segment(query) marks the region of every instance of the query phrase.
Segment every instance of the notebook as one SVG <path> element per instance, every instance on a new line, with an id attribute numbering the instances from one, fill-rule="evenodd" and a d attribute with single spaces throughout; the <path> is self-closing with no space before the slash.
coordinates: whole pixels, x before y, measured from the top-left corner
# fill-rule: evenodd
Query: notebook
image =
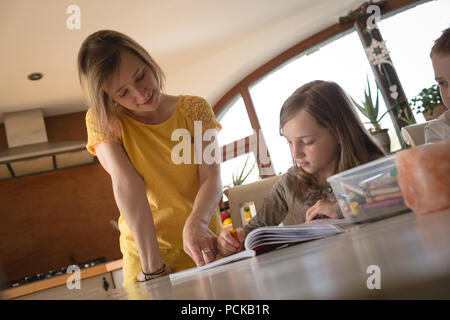
<path id="1" fill-rule="evenodd" d="M 245 249 L 255 251 L 257 255 L 280 247 L 311 240 L 319 239 L 343 232 L 343 228 L 338 227 L 341 221 L 335 224 L 326 224 L 321 222 L 284 226 L 268 226 L 255 229 L 250 232 L 245 239 L 244 243 Z M 344 220 L 342 226 L 348 222 Z"/>
<path id="2" fill-rule="evenodd" d="M 170 280 L 179 279 L 191 275 L 196 274 L 202 271 L 244 259 L 251 258 L 259 254 L 292 244 L 321 238 L 343 232 L 346 227 L 353 224 L 343 219 L 319 219 L 305 224 L 286 226 L 274 226 L 262 227 L 252 230 L 247 236 L 244 242 L 245 250 L 229 256 L 220 259 L 205 265 L 170 274 Z"/>
<path id="3" fill-rule="evenodd" d="M 218 266 L 227 264 L 236 261 L 253 257 L 257 254 L 254 250 L 245 250 L 235 254 L 222 258 L 208 264 L 198 267 L 192 268 L 182 271 L 170 274 L 170 279 L 173 280 L 186 277 L 190 275 L 196 274 L 204 270 L 210 269 Z"/>

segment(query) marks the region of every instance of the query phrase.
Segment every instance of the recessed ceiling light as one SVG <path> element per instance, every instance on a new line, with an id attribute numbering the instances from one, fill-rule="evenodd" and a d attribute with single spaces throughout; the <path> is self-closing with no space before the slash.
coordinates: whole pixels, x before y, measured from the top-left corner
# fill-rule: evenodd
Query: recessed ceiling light
<path id="1" fill-rule="evenodd" d="M 36 73 L 32 73 L 28 75 L 28 79 L 33 81 L 40 80 L 43 76 L 43 74 L 38 72 L 34 72 Z"/>

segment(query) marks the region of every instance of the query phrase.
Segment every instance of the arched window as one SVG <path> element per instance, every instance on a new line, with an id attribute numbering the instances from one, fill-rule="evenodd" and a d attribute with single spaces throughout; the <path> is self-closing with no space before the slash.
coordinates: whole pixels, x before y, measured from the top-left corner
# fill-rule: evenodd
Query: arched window
<path id="1" fill-rule="evenodd" d="M 224 128 L 224 132 L 230 139 L 226 140 L 228 146 L 234 145 L 237 149 L 238 141 L 243 142 L 250 134 L 248 120 L 253 129 L 262 129 L 262 142 L 268 149 L 273 172 L 277 174 L 283 173 L 293 164 L 287 145 L 279 135 L 279 112 L 282 104 L 294 90 L 307 82 L 318 79 L 335 81 L 340 85 L 357 101 L 362 98 L 367 83 L 366 76 L 368 76 L 374 97 L 376 90 L 373 71 L 366 56 L 363 44 L 351 22 L 332 26 L 305 40 L 276 57 L 250 74 L 224 95 L 222 99 L 213 107 Z M 409 100 L 423 89 L 435 83 L 429 54 L 432 43 L 448 25 L 448 16 L 444 12 L 450 12 L 450 1 L 440 0 L 427 2 L 408 0 L 388 0 L 383 15 L 377 25 L 389 51 L 399 79 L 404 87 L 405 96 Z M 388 129 L 391 140 L 391 151 L 398 151 L 403 145 L 399 139 L 398 123 L 394 123 L 392 117 L 386 115 L 381 122 L 381 126 Z M 222 179 L 226 181 L 232 167 L 242 168 L 246 158 L 236 152 L 234 157 L 230 155 L 222 165 Z M 381 114 L 387 109 L 380 93 L 380 102 Z M 256 155 L 251 159 L 261 166 Z M 417 122 L 424 122 L 422 116 L 417 116 Z M 246 183 L 254 181 L 257 177 L 253 175 Z M 360 114 L 363 123 L 368 121 Z M 235 157 L 236 161 L 226 163 Z"/>

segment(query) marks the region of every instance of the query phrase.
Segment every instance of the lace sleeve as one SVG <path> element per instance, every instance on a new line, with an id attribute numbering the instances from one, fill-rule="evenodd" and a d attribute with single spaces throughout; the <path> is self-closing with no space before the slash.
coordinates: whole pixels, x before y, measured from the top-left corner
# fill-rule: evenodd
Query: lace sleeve
<path id="1" fill-rule="evenodd" d="M 89 109 L 86 114 L 86 124 L 88 140 L 86 147 L 89 152 L 95 156 L 96 156 L 95 147 L 98 143 L 110 141 L 115 141 L 120 142 L 119 140 L 108 136 L 107 133 L 100 129 L 100 128 L 91 109 Z"/>

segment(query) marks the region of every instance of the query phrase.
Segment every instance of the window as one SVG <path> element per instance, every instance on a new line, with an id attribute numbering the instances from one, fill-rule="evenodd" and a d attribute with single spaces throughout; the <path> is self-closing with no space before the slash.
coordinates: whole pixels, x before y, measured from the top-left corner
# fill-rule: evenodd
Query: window
<path id="1" fill-rule="evenodd" d="M 219 131 L 218 136 L 219 145 L 223 146 L 239 139 L 244 138 L 253 134 L 253 130 L 250 123 L 248 116 L 242 97 L 240 95 L 234 98 L 223 110 L 218 116 L 217 119 L 222 125 L 222 130 Z"/>
<path id="2" fill-rule="evenodd" d="M 254 132 L 251 126 L 245 106 L 242 98 L 240 95 L 233 98 L 218 116 L 217 119 L 221 123 L 222 127 L 218 134 L 219 145 L 222 147 L 235 141 L 241 140 L 246 137 L 253 135 Z M 244 173 L 244 177 L 253 166 L 253 169 L 244 182 L 244 184 L 256 181 L 259 179 L 259 172 L 255 156 L 252 152 L 239 155 L 236 157 L 221 163 L 221 177 L 223 186 L 233 186 L 232 175 L 238 176 L 242 170 L 248 157 L 248 161 Z M 238 150 L 238 152 L 245 152 L 242 150 Z"/>
<path id="3" fill-rule="evenodd" d="M 337 39 L 330 39 L 329 43 L 324 45 L 318 49 L 312 49 L 287 62 L 279 68 L 251 86 L 250 92 L 269 150 L 274 168 L 276 173 L 285 172 L 293 165 L 288 146 L 284 140 L 279 134 L 279 114 L 282 104 L 297 88 L 306 83 L 315 80 L 330 80 L 336 82 L 346 90 L 348 94 L 358 101 L 363 98 L 363 94 L 367 84 L 366 73 L 372 85 L 371 90 L 375 100 L 376 88 L 374 78 L 362 45 L 357 34 L 354 31 Z M 385 115 L 381 122 L 381 127 L 389 129 L 389 134 L 391 138 L 391 150 L 396 150 L 400 148 L 399 142 L 389 115 Z M 386 107 L 380 93 L 380 115 L 385 111 Z M 368 121 L 358 111 L 363 122 Z M 365 124 L 366 128 L 370 128 L 371 124 Z"/>
<path id="4" fill-rule="evenodd" d="M 279 134 L 279 112 L 284 101 L 301 85 L 314 80 L 331 80 L 342 86 L 347 93 L 357 101 L 362 100 L 367 85 L 366 76 L 369 78 L 373 100 L 376 95 L 375 79 L 362 44 L 354 29 L 348 29 L 301 53 L 280 65 L 274 70 L 250 84 L 241 81 L 243 87 L 247 86 L 271 157 L 272 164 L 276 174 L 283 173 L 293 164 L 287 144 Z M 450 12 L 450 0 L 434 0 L 383 18 L 378 25 L 408 100 L 410 100 L 424 88 L 435 83 L 431 62 L 429 58 L 429 52 L 434 40 L 440 36 L 442 30 L 450 26 L 446 12 Z M 248 123 L 248 118 L 242 99 L 234 97 L 233 108 L 242 110 L 232 113 L 229 109 L 228 122 L 234 132 L 225 134 L 231 137 L 221 145 L 251 134 L 251 127 Z M 390 115 L 386 114 L 381 121 L 381 128 L 388 129 L 391 142 L 391 152 L 399 150 L 401 146 Z M 380 92 L 379 94 L 380 111 L 379 116 L 385 113 L 386 107 Z M 368 130 L 371 126 L 366 118 L 356 109 L 356 110 Z M 419 123 L 424 121 L 423 115 L 413 114 Z M 246 121 L 242 131 L 238 121 Z M 318 33 L 315 39 L 323 39 Z"/>
<path id="5" fill-rule="evenodd" d="M 435 84 L 434 75 L 429 54 L 435 40 L 440 36 L 442 31 L 450 26 L 449 21 L 450 1 L 446 0 L 441 0 L 437 1 L 431 1 L 413 8 L 406 10 L 391 17 L 384 19 L 377 24 L 385 41 L 405 93 L 409 101 L 423 89 Z M 417 115 L 413 110 L 413 113 L 418 123 L 425 122 L 422 114 Z"/>
<path id="6" fill-rule="evenodd" d="M 244 154 L 237 157 L 229 160 L 221 164 L 221 173 L 222 185 L 224 186 L 233 187 L 232 175 L 234 174 L 235 177 L 240 174 L 248 157 L 248 161 L 244 171 L 244 178 L 253 166 L 253 168 L 243 184 L 246 184 L 260 180 L 259 179 L 259 173 L 258 168 L 255 157 L 253 152 L 249 152 L 251 153 Z"/>

